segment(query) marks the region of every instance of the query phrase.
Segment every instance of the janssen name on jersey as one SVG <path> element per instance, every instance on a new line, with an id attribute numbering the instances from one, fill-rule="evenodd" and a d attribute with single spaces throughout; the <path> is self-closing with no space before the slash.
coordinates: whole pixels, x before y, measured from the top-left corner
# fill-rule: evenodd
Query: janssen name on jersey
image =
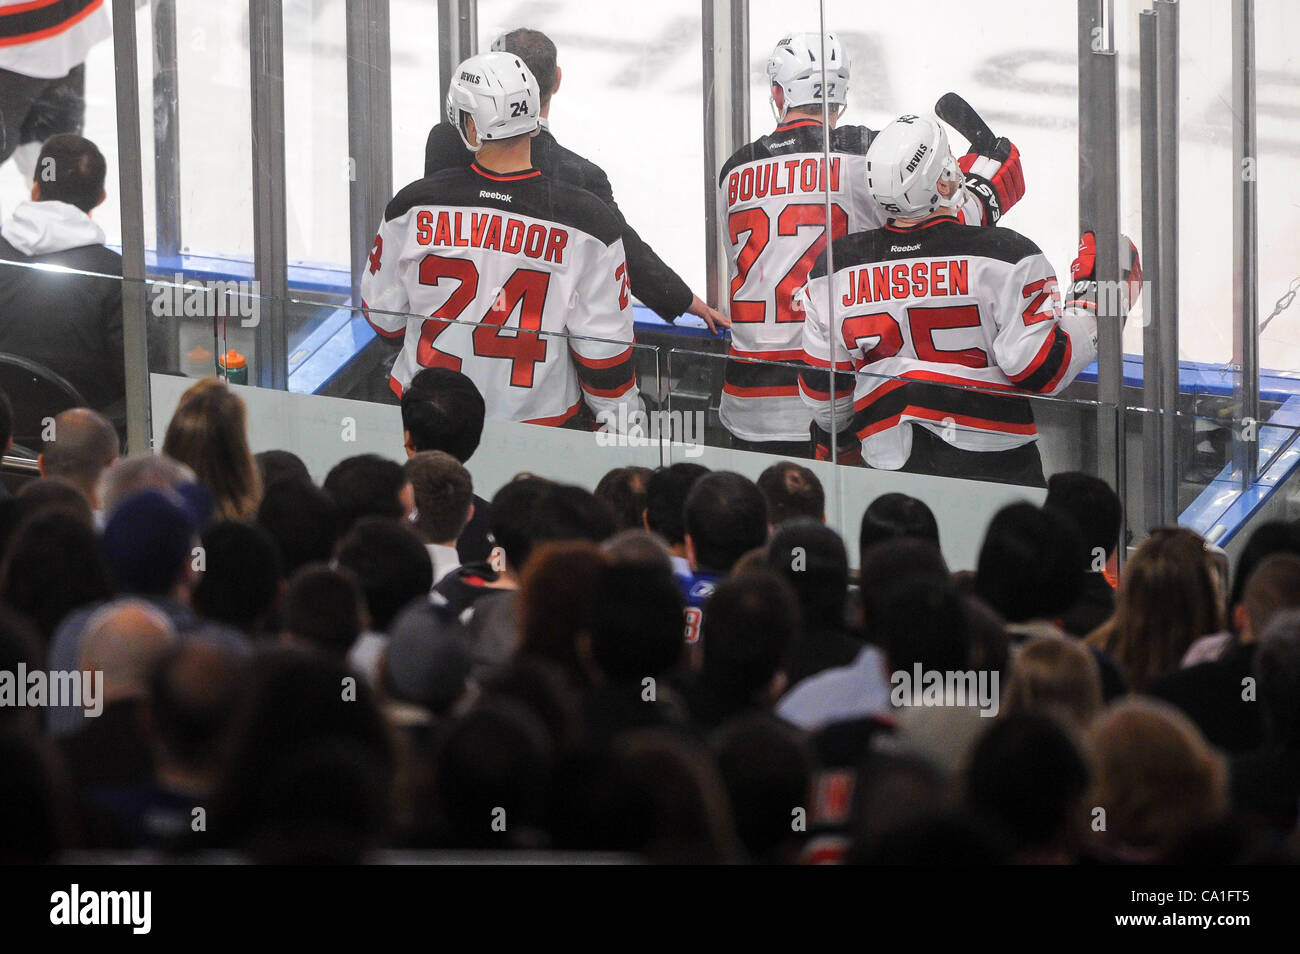
<path id="1" fill-rule="evenodd" d="M 827 192 L 830 199 L 833 238 L 883 226 L 885 215 L 866 190 L 866 152 L 876 132 L 861 126 L 840 126 L 831 131 L 829 162 L 823 152 L 823 126 L 817 119 L 794 120 L 738 150 L 724 165 L 719 178 L 719 218 L 728 244 L 729 302 L 732 338 L 720 406 L 720 419 L 733 434 L 748 441 L 793 441 L 809 437 L 809 415 L 798 395 L 798 365 L 802 360 L 802 314 L 794 300 L 818 257 L 824 252 Z M 974 224 L 982 221 L 983 207 L 971 196 L 961 212 Z"/>
<path id="2" fill-rule="evenodd" d="M 362 283 L 363 313 L 379 335 L 404 341 L 389 382 L 398 395 L 422 367 L 448 367 L 464 372 L 479 386 L 490 418 L 559 425 L 578 417 L 583 399 L 595 411 L 641 410 L 632 358 L 633 327 L 628 276 L 618 220 L 594 195 L 546 177 L 536 169 L 500 176 L 476 165 L 442 171 L 405 187 L 389 202 Z"/>
<path id="3" fill-rule="evenodd" d="M 944 216 L 909 229 L 891 226 L 838 239 L 832 247 L 835 271 L 828 276 L 824 256 L 817 261 L 800 296 L 806 318 L 802 333 L 806 368 L 800 378 L 800 393 L 820 428 L 851 429 L 862 441 L 864 460 L 873 467 L 893 470 L 905 465 L 911 449 L 911 425 L 924 426 L 963 449 L 991 451 L 1014 448 L 1037 438 L 1032 409 L 1024 393 L 1055 394 L 1065 387 L 1096 355 L 1096 318 L 1087 309 L 1062 309 L 1054 269 L 1032 241 L 1007 228 L 976 228 Z"/>

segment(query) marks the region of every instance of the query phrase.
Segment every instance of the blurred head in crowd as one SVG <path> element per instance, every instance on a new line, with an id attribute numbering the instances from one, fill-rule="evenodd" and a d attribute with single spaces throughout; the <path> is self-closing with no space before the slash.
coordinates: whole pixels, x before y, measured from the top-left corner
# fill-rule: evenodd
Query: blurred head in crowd
<path id="1" fill-rule="evenodd" d="M 685 557 L 685 519 L 684 515 L 686 499 L 697 480 L 711 471 L 702 465 L 680 462 L 653 472 L 646 482 L 646 507 L 644 522 L 647 529 L 661 536 L 677 556 Z"/>
<path id="2" fill-rule="evenodd" d="M 1234 609 L 1235 627 L 1239 640 L 1244 643 L 1253 642 L 1268 626 L 1274 616 L 1283 611 L 1300 607 L 1300 557 L 1287 553 L 1279 553 L 1264 558 L 1255 568 L 1245 583 L 1240 602 Z"/>
<path id="3" fill-rule="evenodd" d="M 970 620 L 961 596 L 950 583 L 939 584 L 916 577 L 904 579 L 879 605 L 877 612 L 869 622 L 869 632 L 873 641 L 884 651 L 891 671 L 911 672 L 918 664 L 923 671 L 964 671 L 970 668 L 971 649 Z"/>
<path id="4" fill-rule="evenodd" d="M 278 648 L 263 650 L 247 664 L 248 681 L 231 716 L 229 749 L 209 818 L 209 837 L 213 846 L 244 851 L 255 861 L 278 863 L 355 863 L 380 844 L 389 830 L 396 760 L 393 739 L 368 684 L 362 678 L 346 683 L 351 674 L 340 661 L 323 654 Z"/>
<path id="5" fill-rule="evenodd" d="M 197 577 L 193 548 L 197 542 L 197 523 L 192 513 L 176 495 L 147 489 L 123 501 L 108 520 L 103 533 L 102 544 L 111 579 L 120 591 L 152 598 L 172 598 L 186 601 Z"/>
<path id="6" fill-rule="evenodd" d="M 625 824 L 633 836 L 638 851 L 655 864 L 717 864 L 738 862 L 744 856 L 722 777 L 708 753 L 699 743 L 667 730 L 643 730 L 627 733 L 616 746 L 616 755 L 631 796 Z"/>
<path id="7" fill-rule="evenodd" d="M 363 594 L 353 575 L 348 571 L 318 564 L 302 567 L 290 578 L 285 598 L 282 630 L 292 642 L 312 647 L 335 659 L 342 660 L 364 630 L 367 619 Z"/>
<path id="8" fill-rule="evenodd" d="M 82 517 L 66 510 L 52 509 L 27 518 L 17 529 L 0 564 L 0 603 L 27 617 L 47 644 L 59 624 L 71 611 L 109 598 L 114 591 L 96 533 Z"/>
<path id="9" fill-rule="evenodd" d="M 408 525 L 383 518 L 372 517 L 359 520 L 339 542 L 336 554 L 336 566 L 350 572 L 360 585 L 364 596 L 372 630 L 386 632 L 398 612 L 414 600 L 427 597 L 433 581 L 433 569 L 429 553 L 416 534 Z"/>
<path id="10" fill-rule="evenodd" d="M 311 476 L 304 462 L 294 453 L 283 450 L 271 450 L 257 453 L 255 458 L 264 492 L 277 482 L 284 479 L 292 479 L 310 482 Z"/>
<path id="11" fill-rule="evenodd" d="M 804 518 L 788 522 L 776 528 L 766 551 L 766 565 L 790 584 L 799 601 L 805 626 L 810 629 L 840 627 L 844 621 L 848 589 L 848 558 L 843 542 L 837 533 L 819 521 Z"/>
<path id="12" fill-rule="evenodd" d="M 22 520 L 55 510 L 70 514 L 92 528 L 95 526 L 95 518 L 90 503 L 77 486 L 67 479 L 60 477 L 48 477 L 24 484 L 15 495 L 18 505 L 16 515 Z"/>
<path id="13" fill-rule="evenodd" d="M 1290 554 L 1300 556 L 1300 522 L 1275 520 L 1262 523 L 1251 532 L 1236 561 L 1236 566 L 1226 607 L 1228 613 L 1227 624 L 1239 634 L 1240 606 L 1244 594 L 1245 584 L 1257 566 L 1267 557 L 1274 554 Z"/>
<path id="14" fill-rule="evenodd" d="M 863 551 L 858 578 L 870 583 L 859 590 L 866 633 L 871 636 L 872 620 L 897 587 L 913 578 L 933 586 L 944 587 L 949 585 L 951 577 L 948 567 L 939 549 L 931 541 L 910 537 L 901 537 L 884 540 L 873 544 Z"/>
<path id="15" fill-rule="evenodd" d="M 1022 713 L 998 718 L 976 743 L 965 777 L 967 807 L 1008 837 L 1013 857 L 1022 864 L 1067 863 L 1074 860 L 1088 817 L 1084 802 L 1089 786 L 1089 774 L 1085 761 L 1074 741 L 1054 719 L 1047 715 Z"/>
<path id="16" fill-rule="evenodd" d="M 672 572 L 672 564 L 669 551 L 661 538 L 645 529 L 630 529 L 619 532 L 601 544 L 601 550 L 615 562 L 645 565 Z"/>
<path id="17" fill-rule="evenodd" d="M 705 605 L 701 639 L 703 647 L 701 678 L 714 700 L 725 710 L 738 713 L 746 708 L 769 708 L 785 689 L 785 677 L 780 667 L 790 642 L 798 636 L 801 624 L 797 597 L 783 578 L 769 571 L 758 570 L 736 575 L 719 584 Z"/>
<path id="18" fill-rule="evenodd" d="M 216 784 L 222 744 L 229 721 L 247 677 L 242 661 L 225 651 L 202 641 L 187 641 L 172 648 L 158 661 L 148 680 L 148 732 L 161 786 L 192 794 L 208 795 Z"/>
<path id="19" fill-rule="evenodd" d="M 456 457 L 443 451 L 422 451 L 409 456 L 403 468 L 412 488 L 415 506 L 413 526 L 425 543 L 453 546 L 473 515 L 473 485 L 471 475 Z"/>
<path id="20" fill-rule="evenodd" d="M 1037 620 L 1055 620 L 1075 602 L 1082 587 L 1086 553 L 1078 530 L 1070 519 L 1058 512 L 1039 508 L 1027 503 L 1008 505 L 995 515 L 989 525 L 979 554 L 975 584 L 976 593 L 1009 623 L 1021 623 Z"/>
<path id="21" fill-rule="evenodd" d="M 754 482 L 734 472 L 720 471 L 701 476 L 692 488 L 685 504 L 685 533 L 687 556 L 695 569 L 727 574 L 742 555 L 766 543 L 769 531 L 767 507 L 762 494 Z"/>
<path id="22" fill-rule="evenodd" d="M 610 682 L 625 683 L 660 677 L 675 668 L 682 659 L 684 648 L 684 602 L 681 589 L 669 569 L 629 563 L 607 563 L 598 569 L 591 581 L 588 615 L 584 628 L 586 641 L 578 651 L 594 665 L 598 677 Z"/>
<path id="23" fill-rule="evenodd" d="M 614 534 L 614 518 L 608 506 L 589 492 L 577 486 L 559 484 L 529 475 L 512 481 L 498 491 L 490 508 L 489 527 L 493 540 L 504 551 L 506 575 L 518 580 L 536 546 L 548 541 L 583 540 L 599 543 Z"/>
<path id="24" fill-rule="evenodd" d="M 1183 528 L 1161 528 L 1152 532 L 1125 566 L 1118 591 L 1115 616 L 1087 638 L 1089 642 L 1112 656 L 1134 692 L 1143 692 L 1155 678 L 1177 666 L 1194 639 L 1222 630 L 1223 618 L 1216 573 L 1201 536 Z"/>
<path id="25" fill-rule="evenodd" d="M 262 491 L 260 475 L 249 448 L 246 426 L 245 403 L 218 378 L 208 377 L 195 383 L 182 396 L 167 428 L 162 453 L 190 467 L 215 499 L 217 513 L 226 519 L 253 520 L 256 514 Z"/>
<path id="26" fill-rule="evenodd" d="M 36 167 L 38 174 L 34 177 L 31 196 L 33 201 L 61 201 L 74 206 L 88 214 L 105 200 L 106 160 L 95 144 L 82 136 L 70 133 L 61 133 L 48 137 L 42 145 Z"/>
<path id="27" fill-rule="evenodd" d="M 1258 686 L 1258 698 L 1268 739 L 1275 745 L 1295 749 L 1300 743 L 1300 610 L 1291 609 L 1276 614 L 1258 639 L 1260 644 L 1254 665 Z"/>
<path id="28" fill-rule="evenodd" d="M 734 810 L 736 829 L 750 859 L 759 863 L 789 864 L 796 861 L 804 839 L 792 823 L 795 809 L 808 806 L 815 762 L 805 739 L 784 723 L 767 715 L 750 714 L 738 717 L 720 728 L 711 738 L 711 747 Z"/>
<path id="29" fill-rule="evenodd" d="M 477 387 L 468 376 L 448 368 L 424 368 L 415 375 L 402 394 L 401 407 L 405 447 L 408 455 L 433 450 L 446 452 L 462 463 L 467 463 L 479 445 L 485 418 L 485 403 Z"/>
<path id="30" fill-rule="evenodd" d="M 1192 722 L 1178 710 L 1147 698 L 1135 698 L 1117 703 L 1102 713 L 1088 730 L 1085 740 L 1092 766 L 1094 786 L 1086 804 L 1105 810 L 1105 830 L 1092 832 L 1100 854 L 1131 861 L 1158 861 L 1184 834 L 1218 820 L 1226 810 L 1226 766 L 1222 755 L 1210 747 Z"/>
<path id="31" fill-rule="evenodd" d="M 0 608 L 0 673 L 17 673 L 21 665 L 30 672 L 40 670 L 45 664 L 45 652 L 41 637 L 26 618 L 5 608 Z M 41 710 L 36 707 L 5 705 L 0 707 L 0 737 L 10 732 L 34 735 L 39 732 Z"/>
<path id="32" fill-rule="evenodd" d="M 227 624 L 249 635 L 259 634 L 278 605 L 285 579 L 280 553 L 270 534 L 260 525 L 228 520 L 211 523 L 201 535 L 204 558 L 202 573 L 194 589 L 192 599 L 195 610 L 207 619 Z"/>
<path id="33" fill-rule="evenodd" d="M 81 645 L 81 665 L 84 670 L 102 672 L 103 683 L 102 696 L 105 705 L 128 699 L 140 699 L 147 696 L 149 681 L 154 669 L 177 637 L 167 616 L 148 604 L 137 600 L 123 600 L 108 604 L 96 611 L 87 621 Z"/>
<path id="34" fill-rule="evenodd" d="M 806 519 L 825 522 L 825 494 L 821 483 L 812 470 L 805 466 L 789 461 L 781 461 L 766 468 L 758 478 L 757 485 L 767 504 L 769 522 L 774 529 L 791 520 Z"/>
<path id="35" fill-rule="evenodd" d="M 308 563 L 329 561 L 340 534 L 342 521 L 339 509 L 330 496 L 311 482 L 292 477 L 272 483 L 267 489 L 258 510 L 257 523 L 270 534 L 279 551 L 286 577 Z"/>
<path id="36" fill-rule="evenodd" d="M 860 558 L 873 545 L 886 541 L 899 538 L 919 539 L 933 544 L 937 549 L 940 545 L 938 525 L 931 509 L 920 499 L 900 493 L 887 493 L 877 497 L 868 506 L 860 523 L 859 552 Z"/>
<path id="37" fill-rule="evenodd" d="M 1103 479 L 1081 472 L 1063 472 L 1050 476 L 1044 508 L 1059 511 L 1073 520 L 1079 531 L 1085 551 L 1085 569 L 1096 571 L 1110 559 L 1118 545 L 1122 519 L 1122 503 L 1117 493 Z"/>
<path id="38" fill-rule="evenodd" d="M 1081 728 L 1089 724 L 1102 707 L 1103 697 L 1099 666 L 1092 652 L 1075 640 L 1062 637 L 1044 635 L 1031 637 L 1016 651 L 1010 677 L 1005 686 L 1002 708 L 1003 713 L 1026 713 L 1054 716 Z"/>
<path id="39" fill-rule="evenodd" d="M 450 729 L 436 756 L 434 788 L 437 807 L 445 825 L 444 840 L 447 847 L 470 848 L 535 847 L 539 840 L 547 804 L 553 752 L 547 732 L 535 714 L 523 706 L 499 699 L 484 703 L 456 722 Z"/>
<path id="40" fill-rule="evenodd" d="M 616 529 L 623 530 L 642 527 L 643 514 L 646 508 L 646 483 L 653 472 L 650 468 L 635 466 L 614 468 L 601 478 L 594 491 L 595 496 L 607 504 L 614 516 Z"/>
<path id="41" fill-rule="evenodd" d="M 110 421 L 90 408 L 72 408 L 55 415 L 49 441 L 44 441 L 37 462 L 44 477 L 60 477 L 72 482 L 95 510 L 99 508 L 99 480 L 104 471 L 118 459 L 120 450 L 118 436 Z"/>
<path id="42" fill-rule="evenodd" d="M 323 484 L 323 489 L 334 501 L 340 513 L 342 530 L 346 530 L 362 517 L 381 517 L 397 520 L 407 520 L 414 509 L 413 489 L 401 466 L 393 461 L 375 454 L 364 454 L 347 458 L 335 465 L 328 473 Z"/>
<path id="43" fill-rule="evenodd" d="M 613 561 L 590 541 L 565 541 L 544 544 L 537 548 L 524 574 L 521 587 L 519 610 L 522 634 L 519 655 L 541 657 L 559 666 L 575 685 L 582 685 L 586 679 L 579 652 L 579 638 L 591 609 L 591 604 L 598 599 L 617 598 L 619 594 L 606 594 L 596 588 L 602 569 Z"/>
<path id="44" fill-rule="evenodd" d="M 100 503 L 105 516 L 110 516 L 124 500 L 143 490 L 179 490 L 183 487 L 195 483 L 196 475 L 189 467 L 167 456 L 146 453 L 121 458 L 107 468 L 102 476 L 100 486 Z"/>

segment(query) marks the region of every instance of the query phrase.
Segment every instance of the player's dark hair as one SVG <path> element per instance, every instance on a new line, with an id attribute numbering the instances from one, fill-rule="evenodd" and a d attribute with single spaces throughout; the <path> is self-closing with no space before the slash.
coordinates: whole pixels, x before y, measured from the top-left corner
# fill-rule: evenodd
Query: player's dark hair
<path id="1" fill-rule="evenodd" d="M 1023 502 L 1006 506 L 994 516 L 988 527 L 977 563 L 975 592 L 1010 623 L 1056 618 L 1075 603 L 1082 585 L 1086 551 L 1075 523 L 1062 513 Z"/>
<path id="2" fill-rule="evenodd" d="M 1071 814 L 1087 791 L 1090 775 L 1079 749 L 1053 718 L 1040 714 L 1015 713 L 996 720 L 975 745 L 966 775 L 966 798 L 969 809 L 1008 835 L 1015 852 L 1054 848 L 1059 843 L 1070 824 Z"/>
<path id="3" fill-rule="evenodd" d="M 608 679 L 619 681 L 638 681 L 647 677 L 657 677 L 671 670 L 680 660 L 684 647 L 683 635 L 684 601 L 681 589 L 670 570 L 644 565 L 612 564 L 599 569 L 589 605 L 590 614 L 585 626 L 591 642 L 592 659 Z"/>
<path id="4" fill-rule="evenodd" d="M 1044 507 L 1058 510 L 1070 517 L 1078 525 L 1086 552 L 1085 567 L 1090 566 L 1093 554 L 1100 548 L 1108 559 L 1118 545 L 1122 516 L 1122 503 L 1117 493 L 1101 478 L 1083 472 L 1065 472 L 1052 475 L 1049 479 Z"/>
<path id="5" fill-rule="evenodd" d="M 257 523 L 269 532 L 280 552 L 284 575 L 289 576 L 305 564 L 329 560 L 341 531 L 339 510 L 332 497 L 309 480 L 292 477 L 276 481 L 267 486 L 258 510 Z"/>
<path id="6" fill-rule="evenodd" d="M 96 145 L 84 137 L 69 132 L 50 136 L 42 145 L 34 177 L 40 186 L 41 201 L 64 201 L 89 214 L 100 202 L 104 192 L 106 176 L 106 161 Z"/>
<path id="7" fill-rule="evenodd" d="M 744 553 L 764 545 L 768 536 L 768 518 L 766 502 L 756 483 L 737 473 L 722 471 L 708 474 L 700 478 L 687 497 L 684 512 L 686 534 L 692 538 L 696 561 L 700 569 L 724 573 L 729 572 Z"/>
<path id="8" fill-rule="evenodd" d="M 204 571 L 193 592 L 194 609 L 204 618 L 228 624 L 251 634 L 257 630 L 273 607 L 284 575 L 282 558 L 270 534 L 262 526 L 224 519 L 209 525 L 201 537 L 205 559 Z"/>
<path id="9" fill-rule="evenodd" d="M 537 30 L 526 28 L 519 28 L 506 33 L 493 47 L 520 57 L 538 82 L 540 104 L 544 106 L 555 91 L 557 71 L 557 48 L 549 37 Z"/>
<path id="10" fill-rule="evenodd" d="M 401 401 L 402 426 L 410 435 L 413 451 L 439 450 L 447 452 L 463 463 L 467 462 L 479 446 L 485 420 L 485 404 L 481 392 L 468 376 L 448 368 L 425 368 L 418 372 L 404 390 Z"/>
<path id="11" fill-rule="evenodd" d="M 322 489 L 332 498 L 339 509 L 343 528 L 349 528 L 359 519 L 370 516 L 402 518 L 404 509 L 399 496 L 407 481 L 403 468 L 396 462 L 375 454 L 364 454 L 343 459 L 327 473 Z"/>
<path id="12" fill-rule="evenodd" d="M 361 587 L 370 617 L 372 630 L 386 632 L 399 611 L 418 597 L 427 597 L 433 581 L 433 568 L 428 551 L 414 531 L 403 523 L 383 518 L 363 518 L 339 542 L 336 557 L 337 565 L 353 574 Z"/>
<path id="13" fill-rule="evenodd" d="M 595 496 L 608 504 L 614 513 L 617 530 L 642 529 L 642 515 L 646 508 L 647 495 L 646 484 L 653 471 L 647 467 L 629 466 L 612 469 L 601 478 L 594 491 Z"/>
<path id="14" fill-rule="evenodd" d="M 686 500 L 696 481 L 710 472 L 709 468 L 699 464 L 680 462 L 656 470 L 646 482 L 646 521 L 650 530 L 660 535 L 670 545 L 680 545 L 684 542 L 685 528 L 684 508 Z"/>
<path id="15" fill-rule="evenodd" d="M 899 538 L 913 538 L 928 541 L 939 547 L 939 529 L 933 512 L 923 501 L 902 493 L 886 493 L 875 498 L 867 507 L 860 524 L 859 549 L 860 559 L 869 547 L 882 541 Z"/>
<path id="16" fill-rule="evenodd" d="M 846 603 L 849 571 L 847 553 L 840 536 L 818 520 L 804 519 L 788 523 L 776 529 L 767 549 L 767 565 L 790 583 L 799 601 L 805 623 L 809 628 L 838 627 L 843 623 Z"/>
<path id="17" fill-rule="evenodd" d="M 790 520 L 805 518 L 821 521 L 825 516 L 825 494 L 822 484 L 811 469 L 790 461 L 781 461 L 766 468 L 757 480 L 757 485 L 767 502 L 769 522 L 774 528 Z"/>
<path id="18" fill-rule="evenodd" d="M 323 564 L 312 564 L 302 568 L 290 579 L 285 599 L 283 627 L 286 632 L 337 659 L 343 659 L 364 629 L 364 596 L 353 575 L 348 571 L 335 569 Z"/>
<path id="19" fill-rule="evenodd" d="M 703 647 L 701 678 L 718 703 L 734 713 L 759 702 L 758 695 L 770 686 L 790 643 L 798 636 L 801 626 L 797 599 L 786 580 L 774 573 L 761 569 L 744 572 L 720 582 L 704 606 L 701 639 Z"/>

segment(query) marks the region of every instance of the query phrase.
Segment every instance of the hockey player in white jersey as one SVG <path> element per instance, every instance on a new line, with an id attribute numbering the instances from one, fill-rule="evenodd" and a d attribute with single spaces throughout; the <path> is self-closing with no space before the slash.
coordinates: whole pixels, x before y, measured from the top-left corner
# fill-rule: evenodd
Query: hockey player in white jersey
<path id="1" fill-rule="evenodd" d="M 833 273 L 827 274 L 827 256 L 820 257 L 800 298 L 807 312 L 802 335 L 807 367 L 800 379 L 801 395 L 812 413 L 818 456 L 827 458 L 834 426 L 838 460 L 852 462 L 856 453 L 871 467 L 1045 486 L 1029 394 L 1059 394 L 1095 356 L 1098 318 L 1091 235 L 1086 235 L 1073 270 L 1075 280 L 1064 309 L 1052 266 L 1033 242 L 1008 228 L 978 229 L 959 222 L 965 180 L 938 121 L 905 115 L 877 135 L 866 156 L 866 187 L 891 217 L 884 227 L 839 238 L 832 244 Z M 1120 320 L 1140 289 L 1141 271 L 1135 248 L 1126 242 L 1129 259 L 1119 315 L 1103 315 L 1102 320 Z"/>
<path id="2" fill-rule="evenodd" d="M 633 321 L 620 222 L 599 199 L 583 190 L 551 179 L 531 166 L 530 140 L 539 128 L 538 86 L 525 64 L 513 54 L 495 52 L 473 57 L 458 65 L 447 96 L 447 116 L 476 157 L 471 166 L 445 170 L 406 186 L 389 203 L 374 243 L 361 290 L 366 318 L 381 336 L 404 340 L 389 381 L 397 395 L 422 367 L 449 367 L 468 375 L 483 393 L 489 418 L 550 425 L 581 426 L 603 410 L 611 420 L 631 420 L 642 407 L 633 369 Z"/>
<path id="3" fill-rule="evenodd" d="M 802 359 L 802 313 L 794 304 L 794 295 L 805 283 L 812 265 L 825 248 L 826 192 L 830 192 L 832 236 L 836 237 L 884 225 L 885 215 L 865 187 L 865 155 L 876 133 L 866 127 L 837 125 L 847 101 L 851 64 L 834 34 L 796 33 L 780 39 L 767 63 L 771 101 L 778 125 L 774 131 L 741 148 L 724 164 L 719 177 L 719 219 L 728 243 L 729 298 L 732 338 L 720 404 L 720 419 L 732 436 L 732 446 L 788 456 L 808 456 L 809 413 L 798 396 L 798 369 Z M 970 223 L 991 225 L 1024 194 L 1018 154 L 1014 149 L 1005 161 L 974 155 L 963 157 L 963 167 L 979 162 L 981 189 L 964 192 L 957 214 Z M 829 165 L 824 159 L 823 101 L 831 130 Z"/>

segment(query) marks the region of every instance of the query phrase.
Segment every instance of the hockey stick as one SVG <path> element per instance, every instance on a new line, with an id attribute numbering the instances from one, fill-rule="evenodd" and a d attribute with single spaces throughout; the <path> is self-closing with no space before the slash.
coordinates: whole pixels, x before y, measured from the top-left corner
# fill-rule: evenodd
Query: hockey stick
<path id="1" fill-rule="evenodd" d="M 1004 137 L 997 137 L 979 114 L 960 96 L 954 92 L 949 92 L 940 97 L 935 106 L 935 112 L 938 117 L 967 138 L 973 150 L 983 155 L 987 155 L 1000 161 L 1005 160 L 1010 154 L 1010 141 Z"/>

